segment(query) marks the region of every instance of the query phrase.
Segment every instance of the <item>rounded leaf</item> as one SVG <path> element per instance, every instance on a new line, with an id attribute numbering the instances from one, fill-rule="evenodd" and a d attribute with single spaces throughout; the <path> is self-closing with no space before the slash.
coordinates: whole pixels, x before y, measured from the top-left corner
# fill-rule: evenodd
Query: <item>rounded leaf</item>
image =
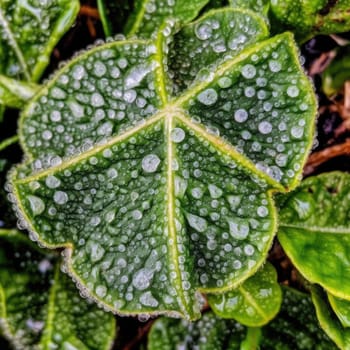
<path id="1" fill-rule="evenodd" d="M 319 284 L 335 296 L 350 300 L 350 285 L 343 281 L 350 279 L 350 257 L 348 253 L 350 249 L 350 217 L 349 194 L 350 178 L 349 174 L 336 172 L 308 178 L 303 181 L 296 191 L 282 198 L 280 213 L 280 221 L 278 237 L 286 253 L 296 267 L 310 282 Z"/>
<path id="2" fill-rule="evenodd" d="M 28 161 L 13 172 L 9 186 L 20 220 L 20 226 L 30 229 L 32 237 L 48 247 L 65 247 L 66 269 L 77 282 L 82 292 L 112 311 L 127 314 L 171 314 L 193 319 L 200 316 L 201 301 L 197 292 L 221 293 L 237 286 L 257 271 L 265 259 L 276 229 L 276 216 L 271 193 L 295 186 L 312 140 L 315 106 L 312 89 L 298 62 L 297 52 L 291 34 L 285 34 L 250 46 L 215 68 L 210 79 L 198 81 L 178 97 L 169 96 L 172 82 L 166 75 L 167 42 L 164 30 L 154 43 L 137 40 L 114 42 L 93 49 L 76 58 L 58 72 L 27 106 L 20 121 L 20 136 Z M 259 100 L 244 92 L 254 86 Z M 249 118 L 242 120 L 246 112 Z"/>
<path id="3" fill-rule="evenodd" d="M 252 327 L 260 326 L 267 323 L 276 316 L 280 308 L 282 300 L 282 294 L 281 289 L 277 281 L 277 273 L 271 264 L 267 263 L 256 274 L 249 278 L 241 285 L 237 288 L 224 294 L 208 295 L 208 303 L 216 314 L 220 317 L 234 319 L 242 324 Z"/>

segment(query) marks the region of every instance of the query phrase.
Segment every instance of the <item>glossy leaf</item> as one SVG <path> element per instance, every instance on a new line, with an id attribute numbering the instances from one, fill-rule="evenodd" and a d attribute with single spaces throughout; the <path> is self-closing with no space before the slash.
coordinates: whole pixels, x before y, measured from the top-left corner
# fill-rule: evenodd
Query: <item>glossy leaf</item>
<path id="1" fill-rule="evenodd" d="M 290 288 L 283 288 L 283 300 L 280 312 L 276 318 L 266 326 L 262 328 L 262 332 L 260 348 L 262 350 L 278 349 L 291 350 L 307 350 L 311 349 L 320 350 L 325 350 L 338 349 L 335 345 L 320 327 L 315 312 L 310 296 Z"/>
<path id="2" fill-rule="evenodd" d="M 200 321 L 192 323 L 185 321 L 161 318 L 154 323 L 148 336 L 148 350 L 175 350 L 179 349 L 188 350 L 197 349 L 202 350 L 206 349 L 225 350 L 250 350 L 254 349 L 269 350 L 273 349 L 296 350 L 332 350 L 337 348 L 319 326 L 315 311 L 309 296 L 289 288 L 283 288 L 283 300 L 281 310 L 276 318 L 270 323 L 263 327 L 255 327 L 247 328 L 231 320 L 225 320 L 216 316 L 211 312 L 205 313 Z"/>
<path id="3" fill-rule="evenodd" d="M 161 26 L 166 19 L 171 18 L 176 19 L 182 23 L 186 23 L 196 18 L 201 10 L 210 0 L 193 0 L 189 1 L 185 0 L 135 0 L 135 7 L 129 18 L 124 32 L 129 36 L 137 35 L 138 37 L 145 38 L 150 38 Z"/>
<path id="4" fill-rule="evenodd" d="M 0 30 L 1 34 L 0 47 L 1 58 L 0 69 L 1 73 L 11 78 L 19 78 L 23 80 L 34 82 L 38 81 L 47 65 L 52 51 L 54 47 L 63 34 L 67 31 L 74 21 L 79 8 L 79 1 L 75 0 L 47 0 L 41 1 L 35 0 L 21 1 L 3 0 L 0 6 Z"/>
<path id="5" fill-rule="evenodd" d="M 12 79 L 2 75 L 0 75 L 0 104 L 6 106 L 17 108 L 22 108 L 28 100 L 33 97 L 35 93 L 39 90 L 39 86 L 35 84 Z"/>
<path id="6" fill-rule="evenodd" d="M 75 287 L 68 277 L 59 272 L 56 256 L 45 254 L 24 236 L 15 231 L 5 230 L 0 230 L 0 330 L 13 346 L 14 349 L 46 350 L 53 349 L 92 349 L 101 350 L 110 348 L 113 340 L 115 329 L 115 323 L 112 316 L 103 312 L 80 297 Z"/>
<path id="7" fill-rule="evenodd" d="M 330 34 L 348 31 L 350 28 L 350 18 L 349 14 L 350 4 L 350 0 L 340 0 L 336 1 L 324 0 L 320 0 L 300 1 L 296 2 L 292 0 L 271 0 L 270 15 L 273 29 L 283 31 L 287 29 L 292 30 L 301 41 L 305 41 L 318 34 Z"/>
<path id="8" fill-rule="evenodd" d="M 322 87 L 324 92 L 330 97 L 335 95 L 343 90 L 345 82 L 350 80 L 350 45 L 340 48 L 339 49 L 335 58 L 331 63 L 325 70 L 322 75 Z"/>
<path id="9" fill-rule="evenodd" d="M 275 317 L 279 310 L 282 300 L 282 296 L 281 289 L 277 281 L 277 273 L 271 264 L 267 263 L 258 272 L 247 280 L 235 290 L 222 294 L 212 295 L 208 295 L 208 300 L 209 304 L 213 310 L 219 317 L 233 319 L 247 326 L 254 327 L 260 326 L 265 324 Z"/>
<path id="10" fill-rule="evenodd" d="M 236 7 L 247 8 L 258 13 L 260 13 L 264 15 L 267 15 L 269 8 L 270 4 L 270 0 L 230 0 L 230 4 L 232 7 Z"/>
<path id="11" fill-rule="evenodd" d="M 178 320 L 166 318 L 161 318 L 154 323 L 148 336 L 148 350 L 173 350 L 180 349 L 187 350 L 192 349 L 205 350 L 209 350 L 213 349 L 218 350 L 222 349 L 231 350 L 240 349 L 240 343 L 244 340 L 246 332 L 246 328 L 231 320 L 224 320 L 216 316 L 213 313 L 209 312 L 204 314 L 202 318 L 194 323 Z"/>
<path id="12" fill-rule="evenodd" d="M 107 37 L 109 37 L 115 34 L 121 33 L 126 21 L 126 19 L 131 10 L 131 5 L 129 0 L 117 0 L 113 1 L 107 0 L 97 0 L 97 3 L 101 20 L 102 22 L 104 32 Z"/>
<path id="13" fill-rule="evenodd" d="M 350 285 L 343 282 L 350 279 L 350 258 L 348 253 L 350 249 L 349 221 L 350 209 L 349 195 L 350 177 L 347 173 L 334 172 L 305 179 L 297 190 L 284 198 L 280 211 L 280 223 L 278 237 L 286 253 L 303 276 L 313 283 L 318 283 L 335 296 L 350 300 Z"/>
<path id="14" fill-rule="evenodd" d="M 257 271 L 265 259 L 276 229 L 276 216 L 271 193 L 296 186 L 312 139 L 315 110 L 314 96 L 308 80 L 300 67 L 292 36 L 288 33 L 256 44 L 218 66 L 209 79 L 197 81 L 191 88 L 176 98 L 170 95 L 172 81 L 164 74 L 167 51 L 162 31 L 155 45 L 139 40 L 120 41 L 97 47 L 72 60 L 35 97 L 24 111 L 20 124 L 20 138 L 29 162 L 17 168 L 12 175 L 11 198 L 16 204 L 21 226 L 29 229 L 45 247 L 65 247 L 67 271 L 76 279 L 81 290 L 106 308 L 123 314 L 158 313 L 176 314 L 191 319 L 199 318 L 201 305 L 197 292 L 221 293 L 235 287 Z M 213 129 L 220 118 L 224 128 Z"/>
<path id="15" fill-rule="evenodd" d="M 329 293 L 328 294 L 328 299 L 331 306 L 333 310 L 337 316 L 340 322 L 344 328 L 350 328 L 350 301 L 344 299 L 338 298 Z"/>
<path id="16" fill-rule="evenodd" d="M 317 316 L 321 326 L 325 332 L 337 345 L 340 349 L 345 350 L 350 348 L 350 328 L 344 328 L 339 320 L 332 310 L 329 304 L 326 300 L 324 293 L 318 287 L 312 287 L 312 299 L 316 309 Z"/>

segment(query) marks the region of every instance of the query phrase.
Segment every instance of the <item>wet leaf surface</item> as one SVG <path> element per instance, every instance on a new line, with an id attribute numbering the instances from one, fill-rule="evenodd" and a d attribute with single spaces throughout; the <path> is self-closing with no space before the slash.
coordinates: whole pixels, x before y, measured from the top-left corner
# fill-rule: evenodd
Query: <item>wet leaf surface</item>
<path id="1" fill-rule="evenodd" d="M 21 349 L 94 349 L 98 350 L 110 349 L 115 333 L 115 323 L 113 317 L 80 297 L 72 281 L 59 271 L 59 260 L 55 254 L 49 255 L 39 248 L 25 237 L 14 230 L 0 230 L 0 331 L 16 350 Z"/>
<path id="2" fill-rule="evenodd" d="M 196 78 L 190 88 L 175 98 L 170 95 L 171 83 L 165 74 L 166 42 L 163 28 L 155 45 L 143 40 L 120 41 L 99 46 L 74 59 L 57 73 L 24 110 L 20 124 L 20 139 L 29 162 L 12 173 L 12 200 L 16 202 L 21 226 L 29 229 L 33 237 L 48 247 L 66 247 L 66 268 L 77 282 L 82 292 L 112 311 L 125 314 L 177 314 L 189 319 L 199 318 L 201 303 L 196 291 L 216 293 L 231 289 L 253 274 L 265 259 L 276 229 L 276 216 L 271 193 L 295 187 L 298 183 L 307 152 L 311 146 L 316 108 L 312 89 L 299 64 L 296 47 L 290 34 L 284 34 L 252 45 L 218 65 L 212 75 L 204 79 Z M 235 14 L 230 10 L 219 13 L 226 18 Z"/>

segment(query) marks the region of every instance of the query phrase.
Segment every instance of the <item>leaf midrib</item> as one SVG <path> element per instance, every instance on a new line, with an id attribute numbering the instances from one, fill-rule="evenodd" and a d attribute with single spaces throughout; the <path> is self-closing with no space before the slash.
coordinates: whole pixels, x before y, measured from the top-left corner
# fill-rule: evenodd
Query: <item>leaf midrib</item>
<path id="1" fill-rule="evenodd" d="M 31 80 L 29 71 L 23 54 L 13 34 L 9 24 L 5 17 L 2 9 L 0 4 L 0 26 L 1 24 L 8 37 L 7 40 L 10 46 L 13 50 L 23 70 L 23 73 L 27 81 Z"/>

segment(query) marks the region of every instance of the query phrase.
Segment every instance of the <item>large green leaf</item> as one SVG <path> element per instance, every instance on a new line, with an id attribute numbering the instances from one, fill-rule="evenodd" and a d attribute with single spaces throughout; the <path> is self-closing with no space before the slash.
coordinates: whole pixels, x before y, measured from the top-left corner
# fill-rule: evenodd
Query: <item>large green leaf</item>
<path id="1" fill-rule="evenodd" d="M 272 28 L 276 31 L 280 30 L 292 30 L 300 40 L 304 41 L 318 34 L 329 34 L 348 31 L 350 28 L 350 17 L 349 13 L 350 5 L 350 0 L 304 0 L 300 1 L 286 0 L 270 0 L 270 16 L 272 24 Z"/>
<path id="2" fill-rule="evenodd" d="M 19 78 L 28 81 L 36 82 L 41 76 L 49 61 L 50 56 L 53 49 L 61 37 L 73 23 L 79 8 L 79 1 L 75 0 L 21 0 L 17 1 L 7 0 L 2 0 L 0 7 L 0 32 L 1 34 L 0 47 L 1 60 L 0 65 L 0 72 L 5 75 L 11 78 Z"/>
<path id="3" fill-rule="evenodd" d="M 283 288 L 283 301 L 280 313 L 271 323 L 261 328 L 257 327 L 247 328 L 231 320 L 224 320 L 216 316 L 211 312 L 205 313 L 200 321 L 193 323 L 185 321 L 161 318 L 155 322 L 149 334 L 148 343 L 148 350 L 175 350 L 179 349 L 188 350 L 192 349 L 207 350 L 251 350 L 255 349 L 268 350 L 274 349 L 293 350 L 332 350 L 337 348 L 319 326 L 315 311 L 309 296 L 289 288 Z"/>
<path id="4" fill-rule="evenodd" d="M 311 282 L 320 284 L 328 291 L 338 297 L 350 300 L 350 284 L 343 282 L 350 279 L 350 257 L 348 253 L 350 249 L 350 213 L 349 198 L 350 174 L 335 172 L 309 178 L 302 182 L 296 191 L 285 197 L 281 205 L 278 237 L 286 253 L 300 272 Z"/>
<path id="5" fill-rule="evenodd" d="M 297 52 L 291 34 L 284 34 L 249 47 L 218 66 L 209 79 L 195 83 L 191 88 L 176 98 L 169 96 L 171 80 L 165 77 L 166 48 L 161 35 L 156 44 L 137 40 L 114 42 L 93 49 L 74 59 L 55 76 L 28 105 L 22 116 L 19 133 L 28 162 L 12 173 L 12 199 L 16 204 L 21 226 L 27 227 L 38 240 L 47 247 L 66 247 L 66 268 L 84 292 L 110 310 L 125 314 L 148 313 L 170 313 L 193 319 L 199 316 L 200 303 L 197 299 L 197 291 L 216 293 L 232 289 L 257 271 L 265 259 L 276 229 L 276 216 L 271 193 L 296 186 L 308 151 L 311 146 L 316 105 L 310 83 L 299 65 Z"/>
<path id="6" fill-rule="evenodd" d="M 350 328 L 344 328 L 329 304 L 327 301 L 325 296 L 321 289 L 313 286 L 312 291 L 312 299 L 314 303 L 316 310 L 317 316 L 321 326 L 326 333 L 337 345 L 340 349 L 345 350 L 350 349 Z"/>
<path id="7" fill-rule="evenodd" d="M 225 318 L 234 319 L 244 325 L 254 327 L 260 326 L 265 324 L 275 317 L 279 310 L 282 300 L 281 288 L 277 282 L 277 273 L 271 264 L 266 263 L 265 266 L 236 289 L 226 293 L 208 296 L 208 301 L 214 312 L 220 317 Z"/>
<path id="8" fill-rule="evenodd" d="M 135 7 L 131 14 L 126 26 L 125 31 L 128 36 L 136 35 L 143 38 L 150 38 L 161 26 L 166 19 L 171 18 L 178 20 L 182 23 L 188 22 L 197 17 L 202 8 L 210 1 L 208 0 L 193 0 L 189 1 L 185 0 L 135 0 Z"/>
<path id="9" fill-rule="evenodd" d="M 84 350 L 101 350 L 110 348 L 114 337 L 115 329 L 115 323 L 113 317 L 80 297 L 74 285 L 66 276 L 59 272 L 59 267 L 56 257 L 45 254 L 25 237 L 14 231 L 0 230 L 0 331 L 8 339 L 15 349 L 34 349 L 45 350 L 54 349 L 71 350 L 75 349 Z"/>

